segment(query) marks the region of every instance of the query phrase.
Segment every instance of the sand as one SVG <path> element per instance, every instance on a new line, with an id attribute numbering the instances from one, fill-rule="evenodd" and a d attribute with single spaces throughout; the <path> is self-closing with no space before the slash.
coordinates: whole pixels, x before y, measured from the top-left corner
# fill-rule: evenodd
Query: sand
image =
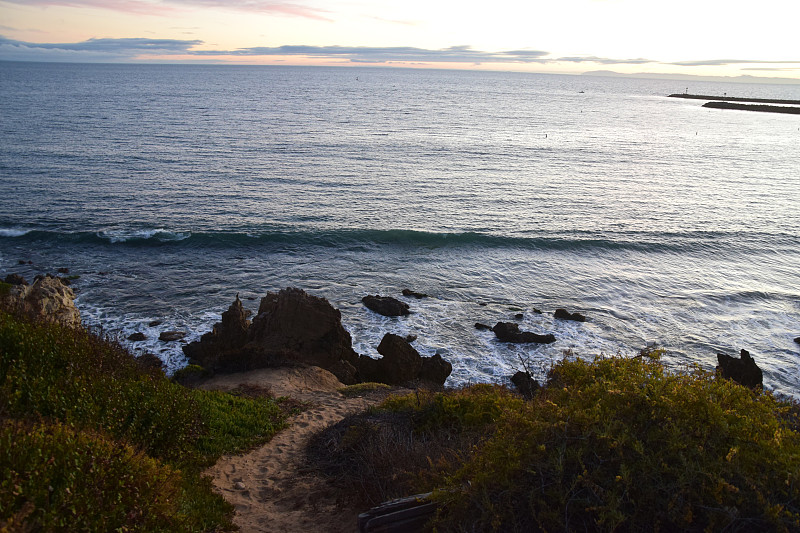
<path id="1" fill-rule="evenodd" d="M 291 532 L 322 531 L 336 533 L 357 531 L 357 514 L 367 509 L 354 509 L 340 503 L 341 494 L 323 478 L 305 467 L 305 448 L 312 435 L 339 421 L 347 415 L 363 410 L 385 397 L 386 393 L 372 393 L 364 397 L 346 398 L 337 391 L 344 386 L 328 371 L 314 367 L 265 369 L 215 377 L 199 386 L 206 389 L 229 390 L 241 385 L 253 385 L 270 388 L 276 397 L 287 396 L 310 404 L 305 410 L 289 419 L 289 427 L 276 435 L 269 443 L 243 455 L 224 456 L 206 472 L 212 479 L 216 491 L 236 507 L 234 520 L 243 533 L 256 532 Z"/>

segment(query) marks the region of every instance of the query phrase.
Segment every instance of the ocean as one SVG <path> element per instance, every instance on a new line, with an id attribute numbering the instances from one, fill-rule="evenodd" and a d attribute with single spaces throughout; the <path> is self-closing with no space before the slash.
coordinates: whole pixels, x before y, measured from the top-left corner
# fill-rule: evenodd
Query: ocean
<path id="1" fill-rule="evenodd" d="M 711 371 L 719 351 L 734 355 L 747 348 L 764 371 L 767 388 L 800 397 L 800 392 L 800 275 L 800 116 L 701 108 L 702 102 L 665 97 L 676 92 L 800 100 L 800 85 L 763 85 L 534 74 L 375 68 L 0 63 L 0 276 L 15 272 L 27 277 L 68 267 L 84 323 L 118 338 L 135 352 L 155 352 L 172 372 L 186 364 L 179 342 L 158 341 L 160 331 L 184 330 L 189 342 L 209 330 L 238 293 L 253 312 L 266 292 L 293 285 L 328 300 L 338 309 L 359 353 L 377 357 L 376 347 L 385 332 L 418 335 L 414 344 L 423 356 L 439 353 L 455 367 L 447 385 L 504 381 L 525 362 L 540 377 L 559 358 L 635 353 L 653 343 L 666 350 L 665 361 L 678 372 L 694 364 Z M 473 324 L 513 320 L 521 312 L 520 328 L 557 337 L 552 345 L 505 345 Z M 366 294 L 392 295 L 408 302 L 414 314 L 399 318 L 378 317 L 360 302 Z M 551 315 L 559 306 L 588 316 L 585 323 L 559 321 Z M 420 300 L 399 296 L 404 287 L 430 295 Z M 148 340 L 130 343 L 128 334 L 143 332 Z"/>

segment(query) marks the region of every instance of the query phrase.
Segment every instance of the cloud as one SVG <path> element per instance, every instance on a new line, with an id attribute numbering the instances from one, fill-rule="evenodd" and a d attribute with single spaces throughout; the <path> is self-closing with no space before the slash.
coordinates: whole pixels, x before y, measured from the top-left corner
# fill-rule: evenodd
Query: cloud
<path id="1" fill-rule="evenodd" d="M 783 72 L 791 72 L 795 71 L 800 70 L 800 66 L 796 67 L 745 67 L 740 70 L 747 71 L 762 71 Z"/>
<path id="2" fill-rule="evenodd" d="M 622 59 L 602 58 L 594 56 L 576 56 L 572 57 L 561 57 L 554 61 L 560 62 L 583 63 L 593 63 L 609 65 L 614 64 L 639 64 L 654 63 L 655 61 L 643 58 L 629 59 Z"/>
<path id="3" fill-rule="evenodd" d="M 210 8 L 258 13 L 265 13 L 301 17 L 326 21 L 331 20 L 326 16 L 330 13 L 325 10 L 294 3 L 268 0 L 161 0 L 157 2 L 146 0 L 1 0 L 5 2 L 28 6 L 53 7 L 90 8 L 111 10 L 143 15 L 168 16 L 185 9 Z"/>
<path id="4" fill-rule="evenodd" d="M 277 47 L 254 47 L 229 50 L 193 51 L 193 55 L 218 56 L 299 56 L 321 59 L 326 58 L 340 58 L 359 63 L 415 62 L 442 63 L 537 63 L 546 62 L 545 57 L 549 52 L 526 50 L 491 52 L 476 50 L 464 45 L 435 50 L 412 47 L 361 47 L 285 45 Z"/>
<path id="5" fill-rule="evenodd" d="M 143 38 L 95 39 L 74 43 L 33 43 L 13 40 L 0 36 L 0 59 L 11 60 L 36 61 L 83 61 L 87 62 L 108 61 L 129 61 L 143 55 L 164 55 L 185 54 L 193 47 L 203 43 L 198 40 L 151 39 Z"/>
<path id="6" fill-rule="evenodd" d="M 706 60 L 684 61 L 668 63 L 667 64 L 678 66 L 723 66 L 741 64 L 796 64 L 800 65 L 800 60 L 796 61 L 779 61 L 757 60 L 729 59 L 716 59 L 714 60 Z"/>
<path id="7" fill-rule="evenodd" d="M 414 47 L 385 47 L 286 45 L 274 47 L 251 47 L 232 49 L 213 49 L 214 45 L 197 39 L 154 39 L 148 38 L 92 39 L 75 43 L 34 43 L 11 40 L 0 36 L 0 59 L 25 60 L 122 61 L 155 59 L 162 61 L 169 60 L 171 56 L 184 61 L 188 58 L 222 61 L 226 58 L 235 57 L 270 58 L 274 60 L 291 57 L 325 60 L 342 60 L 360 64 L 380 64 L 401 63 L 406 65 L 417 64 L 520 64 L 591 63 L 606 65 L 622 65 L 656 63 L 652 60 L 642 58 L 630 59 L 603 58 L 594 56 L 554 57 L 547 51 L 519 49 L 500 51 L 489 51 L 477 50 L 467 45 L 460 45 L 442 49 L 430 49 Z M 202 45 L 210 49 L 197 49 Z M 70 59 L 69 54 L 76 56 Z"/>

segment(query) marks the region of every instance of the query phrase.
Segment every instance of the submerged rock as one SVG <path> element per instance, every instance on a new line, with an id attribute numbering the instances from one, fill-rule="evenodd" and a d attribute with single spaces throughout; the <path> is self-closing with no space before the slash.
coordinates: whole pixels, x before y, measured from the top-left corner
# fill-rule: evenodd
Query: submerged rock
<path id="1" fill-rule="evenodd" d="M 498 339 L 503 342 L 518 343 L 534 343 L 547 344 L 555 342 L 556 338 L 553 334 L 548 334 L 542 335 L 531 332 L 524 331 L 520 331 L 519 324 L 507 322 L 498 322 L 492 329 Z"/>
<path id="2" fill-rule="evenodd" d="M 0 295 L 0 305 L 8 309 L 25 315 L 32 319 L 62 324 L 68 327 L 79 327 L 81 323 L 79 311 L 74 303 L 75 294 L 72 289 L 63 284 L 59 279 L 51 276 L 38 277 L 32 285 L 12 285 L 7 293 Z"/>
<path id="3" fill-rule="evenodd" d="M 402 295 L 409 297 L 413 297 L 418 299 L 427 298 L 428 296 L 427 294 L 416 292 L 406 288 L 402 290 Z"/>
<path id="4" fill-rule="evenodd" d="M 475 329 L 482 330 L 492 330 L 492 327 L 488 325 L 482 323 L 476 322 L 474 325 Z"/>
<path id="5" fill-rule="evenodd" d="M 184 338 L 188 333 L 181 331 L 166 331 L 159 334 L 159 339 L 163 342 L 172 342 L 180 340 Z"/>
<path id="6" fill-rule="evenodd" d="M 7 275 L 4 281 L 5 283 L 13 285 L 28 285 L 28 282 L 21 275 L 14 273 Z"/>
<path id="7" fill-rule="evenodd" d="M 384 316 L 401 316 L 410 314 L 409 305 L 392 297 L 385 297 L 377 295 L 369 295 L 362 298 L 362 301 L 367 308 L 375 312 Z"/>
<path id="8" fill-rule="evenodd" d="M 585 316 L 579 313 L 569 313 L 566 309 L 560 308 L 554 312 L 554 317 L 558 319 L 573 321 L 581 322 L 585 322 L 586 318 Z"/>
<path id="9" fill-rule="evenodd" d="M 127 337 L 128 340 L 134 342 L 144 341 L 147 338 L 145 334 L 141 332 L 135 332 Z"/>
<path id="10" fill-rule="evenodd" d="M 723 353 L 717 354 L 719 364 L 715 369 L 721 377 L 732 380 L 740 384 L 750 388 L 754 388 L 763 386 L 763 375 L 762 370 L 758 367 L 748 351 L 743 349 L 740 351 L 740 358 L 735 358 Z"/>

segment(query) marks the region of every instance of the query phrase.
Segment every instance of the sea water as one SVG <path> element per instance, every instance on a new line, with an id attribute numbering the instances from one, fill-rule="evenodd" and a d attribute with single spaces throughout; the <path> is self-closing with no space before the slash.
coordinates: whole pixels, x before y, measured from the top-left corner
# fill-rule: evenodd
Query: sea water
<path id="1" fill-rule="evenodd" d="M 376 347 L 384 333 L 413 334 L 422 356 L 439 353 L 455 366 L 447 385 L 503 381 L 525 363 L 540 376 L 558 358 L 635 353 L 649 343 L 665 348 L 667 363 L 678 371 L 694 363 L 711 370 L 718 354 L 749 350 L 764 371 L 767 388 L 800 396 L 800 280 L 800 116 L 701 108 L 702 102 L 665 97 L 678 92 L 800 100 L 800 85 L 733 84 L 533 74 L 372 68 L 318 68 L 237 66 L 44 64 L 0 62 L 0 274 L 33 275 L 68 267 L 84 322 L 120 338 L 137 353 L 148 351 L 162 358 L 170 371 L 185 365 L 180 342 L 159 342 L 160 331 L 184 330 L 189 342 L 209 330 L 238 293 L 253 312 L 265 293 L 292 285 L 326 298 L 338 309 L 359 353 L 378 357 Z M 552 345 L 505 345 L 473 324 L 513 320 L 521 313 L 520 328 L 558 337 Z M 410 303 L 412 315 L 386 319 L 366 309 L 360 299 L 367 294 L 392 295 Z M 551 315 L 558 306 L 587 315 L 586 323 L 559 321 Z M 401 297 L 403 287 L 430 295 L 423 300 Z M 133 343 L 124 339 L 138 330 L 149 340 Z"/>

